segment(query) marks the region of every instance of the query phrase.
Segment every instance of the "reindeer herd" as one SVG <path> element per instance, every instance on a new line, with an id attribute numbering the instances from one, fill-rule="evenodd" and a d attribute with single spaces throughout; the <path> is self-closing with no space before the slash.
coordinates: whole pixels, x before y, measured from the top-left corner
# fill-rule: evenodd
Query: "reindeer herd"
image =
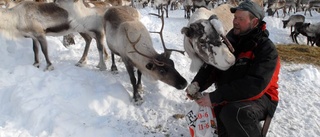
<path id="1" fill-rule="evenodd" d="M 307 37 L 307 44 L 315 45 L 320 46 L 320 30 L 319 23 L 314 24 L 306 23 L 301 18 L 307 15 L 307 11 L 312 18 L 311 10 L 315 10 L 319 12 L 320 10 L 320 0 L 251 0 L 253 1 L 262 7 L 266 9 L 266 13 L 270 16 L 274 16 L 275 12 L 278 18 L 279 16 L 278 10 L 282 10 L 284 19 L 288 13 L 288 16 L 291 12 L 295 13 L 299 11 L 304 11 L 304 15 L 294 15 L 290 16 L 288 20 L 283 20 L 284 28 L 286 28 L 286 22 L 291 22 L 287 26 L 291 28 L 290 35 L 295 43 L 300 44 L 297 40 L 297 35 L 301 34 Z M 198 9 L 202 7 L 213 10 L 217 10 L 215 9 L 226 3 L 232 6 L 237 6 L 243 0 L 175 0 L 151 0 L 151 6 L 155 5 L 156 6 L 166 7 L 166 17 L 168 17 L 168 6 L 171 2 L 171 7 L 174 5 L 181 5 L 185 11 L 184 18 L 189 19 L 196 9 Z M 225 12 L 225 16 L 219 17 L 219 19 L 226 18 L 228 12 Z M 148 1 L 144 1 L 144 7 L 148 5 Z M 180 2 L 182 4 L 176 4 Z M 228 23 L 227 21 L 223 23 Z M 300 22 L 296 24 L 296 22 Z M 293 30 L 291 29 L 296 28 Z M 159 13 L 160 15 L 160 10 Z"/>
<path id="2" fill-rule="evenodd" d="M 175 68 L 174 61 L 170 59 L 171 52 L 176 50 L 166 48 L 163 41 L 162 32 L 164 21 L 163 7 L 168 8 L 168 1 L 164 2 L 158 2 L 160 7 L 162 24 L 162 29 L 159 33 L 163 44 L 164 53 L 159 53 L 154 49 L 150 33 L 140 20 L 140 14 L 133 4 L 128 1 L 116 0 L 103 1 L 91 0 L 17 0 L 0 0 L 0 17 L 2 20 L 0 23 L 0 33 L 9 38 L 31 38 L 33 43 L 34 61 L 33 66 L 40 68 L 39 54 L 39 45 L 47 63 L 45 70 L 53 70 L 54 68 L 48 55 L 48 44 L 45 36 L 61 36 L 72 38 L 72 34 L 77 33 L 85 40 L 85 44 L 83 55 L 75 66 L 83 66 L 86 64 L 88 52 L 92 39 L 96 40 L 96 44 L 99 54 L 99 61 L 97 68 L 102 71 L 107 69 L 105 62 L 108 57 L 107 46 L 110 51 L 112 61 L 111 72 L 117 72 L 117 67 L 115 63 L 115 55 L 120 56 L 128 72 L 133 89 L 133 100 L 135 104 L 139 105 L 144 101 L 139 93 L 142 89 L 141 78 L 142 74 L 152 79 L 161 81 L 179 90 L 184 89 L 187 85 L 187 81 Z M 185 18 L 189 18 L 189 24 L 180 31 L 184 36 L 184 48 L 191 60 L 190 71 L 197 71 L 204 62 L 214 66 L 224 71 L 234 64 L 235 59 L 232 53 L 234 50 L 224 35 L 232 28 L 232 21 L 233 15 L 229 12 L 232 5 L 220 3 L 221 5 L 210 10 L 207 6 L 209 2 L 205 1 L 203 6 L 196 7 L 195 1 L 201 2 L 201 0 L 192 0 L 188 9 L 193 9 L 198 8 L 191 14 L 186 12 Z M 319 37 L 320 24 L 315 24 L 305 23 L 305 18 L 301 15 L 293 15 L 287 20 L 283 20 L 284 27 L 291 27 L 291 36 L 294 41 L 298 43 L 296 37 L 300 34 L 307 36 L 311 44 L 320 45 Z M 132 6 L 127 6 L 123 3 L 128 3 Z M 305 9 L 311 9 L 309 4 Z M 136 68 L 137 78 L 135 75 L 135 67 Z M 182 5 L 186 8 L 186 4 Z"/>

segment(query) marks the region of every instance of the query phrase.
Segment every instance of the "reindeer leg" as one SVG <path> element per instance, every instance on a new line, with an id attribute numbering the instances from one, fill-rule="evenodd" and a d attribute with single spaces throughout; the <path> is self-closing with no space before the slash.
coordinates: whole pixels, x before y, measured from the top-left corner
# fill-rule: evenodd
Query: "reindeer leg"
<path id="1" fill-rule="evenodd" d="M 100 60 L 98 66 L 97 66 L 100 70 L 101 71 L 105 71 L 106 69 L 106 65 L 104 61 L 103 54 L 104 56 L 104 50 L 105 48 L 103 42 L 104 44 L 106 40 L 105 39 L 104 40 L 105 36 L 103 32 L 96 32 L 95 35 L 96 33 L 96 37 L 97 47 L 99 52 L 99 56 Z"/>
<path id="2" fill-rule="evenodd" d="M 77 66 L 81 67 L 85 65 L 87 61 L 87 58 L 86 60 L 88 53 L 88 49 L 89 51 L 90 44 L 92 40 L 92 39 L 88 34 L 84 33 L 80 33 L 80 35 L 84 38 L 86 45 L 85 43 L 85 48 L 83 54 L 81 58 L 76 65 Z"/>
<path id="3" fill-rule="evenodd" d="M 116 65 L 115 62 L 115 57 L 113 56 L 115 56 L 113 52 L 111 53 L 112 63 L 111 70 L 113 73 L 117 73 L 118 70 Z"/>
<path id="4" fill-rule="evenodd" d="M 166 18 L 168 18 L 168 4 L 167 4 L 165 9 L 166 13 Z"/>
<path id="5" fill-rule="evenodd" d="M 294 42 L 298 44 L 300 43 L 297 41 L 297 37 L 299 34 L 300 33 L 295 33 L 294 36 Z"/>
<path id="6" fill-rule="evenodd" d="M 133 88 L 133 96 L 134 104 L 137 105 L 141 105 L 143 103 L 143 99 L 142 98 L 138 91 L 138 88 L 136 83 L 136 79 L 134 73 L 134 68 L 132 64 L 130 63 L 129 63 L 128 59 L 123 59 L 124 62 L 128 73 L 130 78 L 131 83 Z"/>
<path id="7" fill-rule="evenodd" d="M 142 87 L 141 80 L 141 76 L 142 74 L 140 70 L 138 70 L 137 73 L 138 77 L 137 86 L 139 92 L 142 92 Z"/>
<path id="8" fill-rule="evenodd" d="M 108 54 L 106 50 L 106 47 L 103 48 L 104 50 L 103 49 L 104 53 L 105 56 L 104 57 L 104 60 L 107 60 L 109 55 Z"/>
<path id="9" fill-rule="evenodd" d="M 45 71 L 46 70 L 52 70 L 55 68 L 53 67 L 48 55 L 47 42 L 45 36 L 41 36 L 37 37 L 37 38 L 41 46 L 41 49 L 45 57 L 47 64 Z"/>
<path id="10" fill-rule="evenodd" d="M 291 36 L 293 42 L 295 42 L 294 38 L 295 32 L 296 31 L 292 32 L 291 32 L 290 36 Z"/>
<path id="11" fill-rule="evenodd" d="M 162 9 L 162 7 L 160 6 L 156 7 L 158 8 L 158 15 L 161 15 L 160 12 Z"/>
<path id="12" fill-rule="evenodd" d="M 33 43 L 34 58 L 35 61 L 34 62 L 33 66 L 37 67 L 38 69 L 40 65 L 39 62 L 39 54 L 38 56 L 39 49 L 38 45 L 39 45 L 38 41 L 36 39 L 32 39 Z"/>

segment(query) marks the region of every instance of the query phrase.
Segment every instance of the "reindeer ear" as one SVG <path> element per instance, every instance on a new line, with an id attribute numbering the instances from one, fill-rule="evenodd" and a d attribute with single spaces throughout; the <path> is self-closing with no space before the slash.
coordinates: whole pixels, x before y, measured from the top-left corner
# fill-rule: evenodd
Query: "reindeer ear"
<path id="1" fill-rule="evenodd" d="M 154 64 L 152 63 L 148 63 L 147 65 L 146 63 L 146 68 L 150 70 L 152 69 Z"/>
<path id="2" fill-rule="evenodd" d="M 225 31 L 222 24 L 220 20 L 217 19 L 219 18 L 215 15 L 211 15 L 213 16 L 210 16 L 209 20 L 211 24 L 218 33 L 218 34 L 223 35 L 226 35 L 224 34 L 225 32 Z"/>
<path id="3" fill-rule="evenodd" d="M 181 30 L 181 33 L 186 35 L 187 37 L 191 37 L 192 36 L 191 29 L 187 27 L 183 27 Z"/>

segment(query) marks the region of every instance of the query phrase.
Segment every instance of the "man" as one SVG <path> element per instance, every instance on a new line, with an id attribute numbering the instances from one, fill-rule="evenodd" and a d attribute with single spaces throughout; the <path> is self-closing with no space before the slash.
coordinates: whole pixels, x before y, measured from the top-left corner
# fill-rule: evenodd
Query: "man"
<path id="1" fill-rule="evenodd" d="M 266 29 L 266 24 L 263 20 L 264 16 L 264 12 L 262 8 L 251 1 L 244 1 L 237 7 L 229 9 L 234 13 L 233 28 L 227 35 L 227 37 L 233 46 L 235 50 L 234 54 L 236 58 L 235 64 L 226 71 L 222 71 L 217 69 L 212 66 L 205 64 L 201 67 L 194 79 L 186 90 L 190 99 L 195 95 L 189 93 L 201 92 L 205 90 L 214 83 L 216 88 L 215 92 L 206 93 L 205 92 L 201 98 L 196 98 L 195 101 L 201 106 L 214 107 L 214 111 L 217 119 L 218 133 L 219 137 L 255 137 L 262 136 L 259 122 L 267 117 L 273 117 L 275 111 L 278 103 L 278 77 L 280 66 L 280 62 L 276 48 L 272 41 L 268 38 L 269 33 Z"/>

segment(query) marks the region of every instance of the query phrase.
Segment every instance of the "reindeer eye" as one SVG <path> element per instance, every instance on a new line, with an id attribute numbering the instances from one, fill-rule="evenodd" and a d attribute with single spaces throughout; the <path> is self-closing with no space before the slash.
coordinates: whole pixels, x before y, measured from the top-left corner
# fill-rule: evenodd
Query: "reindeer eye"
<path id="1" fill-rule="evenodd" d="M 206 43 L 206 40 L 204 39 L 199 39 L 199 42 L 203 44 L 204 43 Z"/>
<path id="2" fill-rule="evenodd" d="M 159 73 L 163 75 L 164 74 L 166 73 L 166 70 L 164 69 L 159 69 Z"/>
<path id="3" fill-rule="evenodd" d="M 205 49 L 208 48 L 207 44 L 203 44 L 202 46 L 201 44 L 201 48 Z"/>

